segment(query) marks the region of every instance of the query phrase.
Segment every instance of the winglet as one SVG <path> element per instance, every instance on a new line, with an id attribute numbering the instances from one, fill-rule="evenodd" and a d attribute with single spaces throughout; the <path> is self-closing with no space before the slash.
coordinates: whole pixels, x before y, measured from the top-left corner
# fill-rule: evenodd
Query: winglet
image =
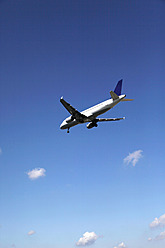
<path id="1" fill-rule="evenodd" d="M 121 95 L 122 83 L 123 79 L 122 79 L 120 80 L 119 80 L 115 88 L 114 93 L 118 95 L 118 96 Z"/>

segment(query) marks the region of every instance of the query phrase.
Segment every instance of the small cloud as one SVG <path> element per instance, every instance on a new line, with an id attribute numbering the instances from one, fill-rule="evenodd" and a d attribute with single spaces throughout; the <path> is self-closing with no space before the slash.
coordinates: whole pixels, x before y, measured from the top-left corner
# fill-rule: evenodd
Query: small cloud
<path id="1" fill-rule="evenodd" d="M 155 240 L 164 240 L 165 238 L 165 231 L 161 232 L 157 237 L 156 235 Z"/>
<path id="2" fill-rule="evenodd" d="M 121 243 L 117 246 L 113 247 L 116 248 L 126 248 L 126 244 L 125 246 L 124 242 Z"/>
<path id="3" fill-rule="evenodd" d="M 150 237 L 149 236 L 148 241 L 152 241 L 152 238 Z"/>
<path id="4" fill-rule="evenodd" d="M 95 244 L 95 242 L 99 237 L 93 232 L 86 232 L 83 234 L 83 238 L 82 236 L 76 244 L 78 246 L 83 246 L 92 245 L 94 242 Z"/>
<path id="5" fill-rule="evenodd" d="M 28 232 L 29 237 L 30 236 L 36 233 L 34 230 L 32 230 Z"/>
<path id="6" fill-rule="evenodd" d="M 28 172 L 27 171 L 27 176 L 28 174 L 29 178 L 33 180 L 38 178 L 41 177 L 45 176 L 45 174 L 46 170 L 43 168 L 36 168 L 32 170 Z"/>
<path id="7" fill-rule="evenodd" d="M 144 152 L 142 150 L 138 150 L 136 151 L 132 152 L 134 153 L 129 153 L 129 155 L 125 158 L 124 159 L 124 163 L 130 164 L 131 162 L 134 167 L 136 164 L 142 156 L 142 152 Z"/>
<path id="8" fill-rule="evenodd" d="M 150 228 L 161 227 L 163 227 L 165 224 L 165 214 L 164 214 L 158 218 L 155 218 L 153 222 L 150 223 Z"/>

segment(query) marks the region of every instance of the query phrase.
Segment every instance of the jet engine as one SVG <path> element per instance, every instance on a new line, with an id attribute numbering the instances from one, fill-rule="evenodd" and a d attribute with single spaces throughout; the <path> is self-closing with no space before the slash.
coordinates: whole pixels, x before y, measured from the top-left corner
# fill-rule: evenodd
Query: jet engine
<path id="1" fill-rule="evenodd" d="M 91 122 L 87 124 L 87 128 L 90 129 L 94 127 L 97 127 L 98 126 L 97 123 L 93 122 Z"/>
<path id="2" fill-rule="evenodd" d="M 68 117 L 66 121 L 68 123 L 72 122 L 75 118 L 74 118 L 73 114 L 72 116 Z"/>

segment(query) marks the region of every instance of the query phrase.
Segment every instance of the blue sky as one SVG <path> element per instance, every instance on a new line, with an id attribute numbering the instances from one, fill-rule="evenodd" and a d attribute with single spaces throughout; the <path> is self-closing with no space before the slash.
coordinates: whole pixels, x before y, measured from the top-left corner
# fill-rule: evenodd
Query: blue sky
<path id="1" fill-rule="evenodd" d="M 163 156 L 164 150 L 164 105 L 165 75 L 165 34 L 164 30 L 165 22 L 165 0 L 132 1 L 128 0 L 91 1 L 83 0 L 74 1 L 32 0 L 15 1 L 3 0 L 0 4 L 0 22 L 1 36 L 0 40 L 1 110 L 1 135 L 0 152 L 1 168 L 0 245 L 3 248 L 15 247 L 20 248 L 71 248 L 80 245 L 91 244 L 91 247 L 100 248 L 123 247 L 132 248 L 165 248 L 165 224 L 164 220 L 165 208 L 165 199 L 164 194 L 165 186 L 164 177 L 165 173 Z M 59 101 L 61 95 L 76 108 L 81 111 L 110 97 L 109 91 L 114 89 L 117 81 L 123 78 L 123 93 L 127 94 L 127 98 L 135 98 L 133 102 L 121 103 L 102 116 L 117 117 L 127 116 L 124 121 L 109 123 L 100 123 L 98 128 L 88 130 L 84 124 L 72 128 L 69 135 L 64 131 L 60 130 L 59 125 L 69 115 Z M 141 149 L 141 156 L 135 165 L 123 163 L 125 157 Z M 44 168 L 39 177 L 34 180 L 30 179 L 27 173 L 36 168 Z M 90 235 L 86 244 L 79 241 L 87 231 Z"/>

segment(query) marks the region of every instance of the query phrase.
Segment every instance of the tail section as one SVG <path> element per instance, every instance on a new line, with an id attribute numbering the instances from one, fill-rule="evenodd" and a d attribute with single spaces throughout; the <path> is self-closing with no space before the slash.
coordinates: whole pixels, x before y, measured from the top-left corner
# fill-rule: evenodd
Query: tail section
<path id="1" fill-rule="evenodd" d="M 112 91 L 110 91 L 111 98 L 114 100 L 118 99 L 119 97 L 117 94 Z"/>
<path id="2" fill-rule="evenodd" d="M 121 94 L 122 87 L 122 83 L 123 79 L 119 80 L 116 86 L 114 91 L 110 91 L 111 98 L 114 100 L 120 99 L 119 98 L 119 97 Z M 135 99 L 126 99 L 126 97 L 125 99 L 126 95 L 125 96 L 123 95 L 125 97 L 120 101 L 132 101 Z"/>
<path id="3" fill-rule="evenodd" d="M 114 93 L 119 96 L 120 94 L 121 96 L 122 85 L 122 81 L 124 80 L 121 80 L 123 79 L 119 80 L 115 88 Z"/>
<path id="4" fill-rule="evenodd" d="M 133 101 L 135 99 L 127 99 L 125 98 L 120 101 Z"/>

